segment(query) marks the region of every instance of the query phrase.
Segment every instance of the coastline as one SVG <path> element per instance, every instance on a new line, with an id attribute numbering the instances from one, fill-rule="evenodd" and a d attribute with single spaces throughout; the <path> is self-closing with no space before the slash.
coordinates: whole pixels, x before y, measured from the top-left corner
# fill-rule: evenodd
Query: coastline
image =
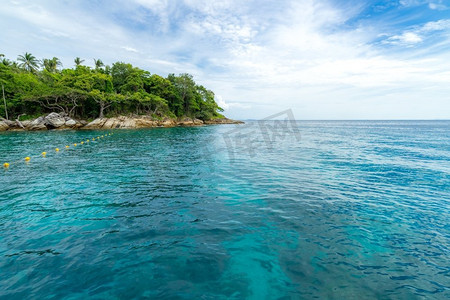
<path id="1" fill-rule="evenodd" d="M 54 112 L 45 116 L 41 116 L 33 120 L 21 121 L 17 120 L 13 121 L 4 119 L 0 119 L 0 132 L 5 131 L 34 131 L 57 130 L 83 130 L 106 129 L 135 129 L 146 128 L 169 127 L 186 127 L 210 125 L 233 124 L 244 124 L 244 122 L 226 118 L 209 120 L 205 121 L 186 117 L 178 119 L 174 118 L 166 118 L 159 120 L 155 119 L 150 116 L 143 115 L 135 116 L 120 116 L 108 118 L 98 118 L 90 122 L 74 119 Z"/>

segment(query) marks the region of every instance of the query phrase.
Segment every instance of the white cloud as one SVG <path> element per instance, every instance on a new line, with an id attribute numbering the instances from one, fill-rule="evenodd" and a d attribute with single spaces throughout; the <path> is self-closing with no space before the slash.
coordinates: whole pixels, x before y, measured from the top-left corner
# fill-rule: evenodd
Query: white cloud
<path id="1" fill-rule="evenodd" d="M 429 3 L 429 8 L 433 10 L 448 10 L 446 9 L 450 8 L 445 5 L 436 3 Z"/>
<path id="2" fill-rule="evenodd" d="M 436 21 L 426 23 L 423 27 L 418 29 L 419 32 L 428 32 L 446 30 L 450 30 L 450 19 L 444 19 Z"/>
<path id="3" fill-rule="evenodd" d="M 450 54 L 442 49 L 448 47 L 448 34 L 450 20 L 441 20 L 398 30 L 396 34 L 387 35 L 383 41 L 394 46 L 385 52 L 386 45 L 372 43 L 379 33 L 375 28 L 365 27 L 361 24 L 349 27 L 347 22 L 360 13 L 361 7 L 336 7 L 327 1 L 293 0 L 270 2 L 228 0 L 224 1 L 186 0 L 175 5 L 169 0 L 136 0 L 124 3 L 112 1 L 102 10 L 86 9 L 80 4 L 49 0 L 41 2 L 24 1 L 19 4 L 5 2 L 0 13 L 0 25 L 8 30 L 0 31 L 3 53 L 12 58 L 26 51 L 31 52 L 39 57 L 60 57 L 65 65 L 72 65 L 74 57 L 79 56 L 91 62 L 93 57 L 100 58 L 107 64 L 117 61 L 125 61 L 158 74 L 189 72 L 197 81 L 216 92 L 218 104 L 225 108 L 227 116 L 237 118 L 256 118 L 270 115 L 277 110 L 291 108 L 301 113 L 300 118 L 379 118 L 382 114 L 378 107 L 390 107 L 385 116 L 395 117 L 395 111 L 408 111 L 409 118 L 420 117 L 423 110 L 432 113 L 426 99 L 435 98 L 435 116 L 450 115 L 449 99 L 450 89 Z M 395 99 L 414 99 L 416 107 L 424 106 L 415 112 L 403 109 L 404 102 Z M 430 36 L 441 37 L 435 44 L 428 43 Z"/>
<path id="4" fill-rule="evenodd" d="M 423 38 L 418 35 L 417 33 L 411 32 L 405 32 L 400 35 L 396 35 L 389 37 L 386 41 L 385 39 L 385 43 L 393 44 L 406 45 L 406 46 L 415 44 L 423 42 Z"/>
<path id="5" fill-rule="evenodd" d="M 413 46 L 420 43 L 424 42 L 424 39 L 438 31 L 446 31 L 450 30 L 450 19 L 444 19 L 436 21 L 429 22 L 421 26 L 416 26 L 404 32 L 399 35 L 394 35 L 389 37 L 382 42 L 385 44 L 399 45 L 406 46 Z"/>
<path id="6" fill-rule="evenodd" d="M 139 53 L 139 51 L 134 48 L 127 46 L 122 46 L 121 48 L 129 52 Z"/>

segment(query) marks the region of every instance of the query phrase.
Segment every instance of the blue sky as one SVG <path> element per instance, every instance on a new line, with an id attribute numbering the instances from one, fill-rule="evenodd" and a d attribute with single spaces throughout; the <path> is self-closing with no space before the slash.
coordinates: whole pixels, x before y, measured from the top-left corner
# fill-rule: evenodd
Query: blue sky
<path id="1" fill-rule="evenodd" d="M 150 0 L 108 1 L 104 0 L 76 1 L 47 0 L 37 1 L 3 0 L 0 7 L 0 52 L 12 59 L 25 52 L 30 52 L 39 58 L 60 57 L 65 68 L 73 66 L 73 59 L 78 56 L 86 60 L 85 64 L 93 65 L 93 58 L 100 58 L 107 64 L 122 60 L 159 75 L 187 72 L 193 74 L 197 82 L 213 90 L 220 105 L 225 108 L 227 116 L 240 119 L 261 118 L 292 108 L 297 119 L 450 119 L 450 0 L 343 1 L 283 0 L 276 1 L 236 0 L 213 1 L 201 0 Z"/>

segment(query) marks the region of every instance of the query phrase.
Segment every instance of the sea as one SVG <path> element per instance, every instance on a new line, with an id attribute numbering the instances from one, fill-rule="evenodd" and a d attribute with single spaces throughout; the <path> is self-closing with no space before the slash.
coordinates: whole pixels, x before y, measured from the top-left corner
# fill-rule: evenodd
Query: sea
<path id="1" fill-rule="evenodd" d="M 450 121 L 298 121 L 280 120 L 248 121 L 244 124 L 131 130 L 18 132 L 0 132 L 0 163 L 10 162 L 9 168 L 0 167 L 0 299 L 450 299 Z"/>

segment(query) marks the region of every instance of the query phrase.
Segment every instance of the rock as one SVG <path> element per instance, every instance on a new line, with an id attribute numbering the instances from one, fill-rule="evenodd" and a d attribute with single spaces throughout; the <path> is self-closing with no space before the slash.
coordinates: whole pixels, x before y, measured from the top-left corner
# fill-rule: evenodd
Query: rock
<path id="1" fill-rule="evenodd" d="M 106 129 L 123 128 L 127 129 L 138 128 L 145 128 L 156 127 L 157 123 L 150 118 L 141 117 L 137 118 L 122 116 L 118 116 L 120 117 L 96 119 L 85 126 L 84 125 L 83 129 Z"/>
<path id="2" fill-rule="evenodd" d="M 214 119 L 205 121 L 204 123 L 209 125 L 218 124 L 244 124 L 244 122 L 242 121 L 229 119 L 227 118 L 223 118 L 221 119 Z"/>
<path id="3" fill-rule="evenodd" d="M 28 127 L 31 123 L 31 121 L 29 120 L 24 120 L 26 121 L 21 121 L 21 122 L 24 127 Z"/>
<path id="4" fill-rule="evenodd" d="M 65 125 L 69 127 L 74 127 L 78 124 L 77 123 L 75 120 L 71 119 L 65 121 Z"/>
<path id="5" fill-rule="evenodd" d="M 9 128 L 13 128 L 17 126 L 16 122 L 14 121 L 3 119 L 2 118 L 2 122 L 4 122 L 7 126 L 8 124 Z"/>
<path id="6" fill-rule="evenodd" d="M 193 126 L 194 124 L 193 120 L 189 118 L 186 118 L 188 117 L 182 119 L 176 123 L 180 126 Z"/>
<path id="7" fill-rule="evenodd" d="M 66 121 L 64 117 L 57 113 L 53 112 L 52 112 L 44 118 L 45 120 L 45 125 L 50 129 L 58 128 L 65 125 Z"/>
<path id="8" fill-rule="evenodd" d="M 159 121 L 156 122 L 156 125 L 160 127 L 174 127 L 178 124 L 177 123 L 174 119 L 168 118 L 164 118 L 163 120 Z"/>
<path id="9" fill-rule="evenodd" d="M 118 121 L 119 125 L 119 128 L 136 128 L 136 119 L 125 117 L 123 119 L 119 119 Z"/>
<path id="10" fill-rule="evenodd" d="M 193 122 L 195 125 L 203 125 L 204 123 L 202 120 L 198 119 L 194 119 Z"/>
<path id="11" fill-rule="evenodd" d="M 98 118 L 96 119 L 82 127 L 84 129 L 98 129 L 102 128 L 105 123 L 108 119 L 106 118 Z"/>
<path id="12" fill-rule="evenodd" d="M 106 129 L 119 128 L 120 128 L 120 122 L 118 118 L 108 118 L 104 124 L 103 124 L 102 128 Z"/>
<path id="13" fill-rule="evenodd" d="M 0 121 L 0 131 L 5 131 L 9 129 L 9 125 L 4 121 L 2 121 L 4 120 Z"/>
<path id="14" fill-rule="evenodd" d="M 41 117 L 38 118 L 32 121 L 26 128 L 26 129 L 31 131 L 40 130 L 47 130 L 46 122 L 45 118 L 41 116 Z"/>
<path id="15" fill-rule="evenodd" d="M 199 126 L 204 124 L 205 123 L 201 120 L 199 119 L 195 119 L 187 118 L 187 117 L 183 119 L 177 122 L 179 123 L 176 123 L 180 126 Z"/>
<path id="16" fill-rule="evenodd" d="M 154 121 L 149 119 L 140 118 L 135 120 L 135 128 L 147 128 L 156 127 L 157 125 L 158 124 Z"/>
<path id="17" fill-rule="evenodd" d="M 123 128 L 127 129 L 138 128 L 164 127 L 185 126 L 200 126 L 206 124 L 239 124 L 244 123 L 240 121 L 236 121 L 228 119 L 220 119 L 209 121 L 203 121 L 199 119 L 184 118 L 178 121 L 172 118 L 165 118 L 162 120 L 155 120 L 148 116 L 136 116 L 132 117 L 122 116 L 117 117 L 109 118 L 100 118 L 96 119 L 80 128 L 83 129 L 108 129 Z"/>

